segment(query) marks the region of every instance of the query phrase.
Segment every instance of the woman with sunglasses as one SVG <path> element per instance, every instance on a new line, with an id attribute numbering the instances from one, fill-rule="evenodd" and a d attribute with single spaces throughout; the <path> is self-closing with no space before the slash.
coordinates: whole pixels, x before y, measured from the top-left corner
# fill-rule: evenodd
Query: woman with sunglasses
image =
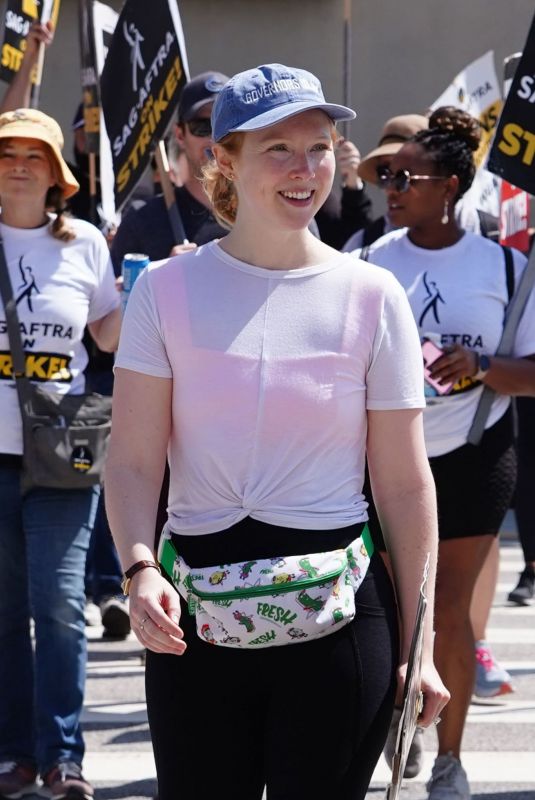
<path id="1" fill-rule="evenodd" d="M 214 161 L 205 169 L 205 186 L 219 220 L 231 230 L 225 238 L 151 267 L 139 278 L 129 302 L 116 368 L 113 433 L 106 485 L 109 517 L 129 584 L 132 627 L 147 651 L 147 700 L 161 800 L 175 800 L 177 793 L 203 800 L 213 797 L 215 775 L 222 795 L 259 800 L 267 783 L 269 798 L 363 799 L 389 728 L 398 673 L 402 685 L 426 553 L 431 552 L 430 601 L 432 607 L 435 541 L 434 494 L 421 431 L 423 377 L 418 338 L 404 292 L 388 273 L 364 264 L 359 275 L 352 261 L 315 238 L 307 227 L 331 189 L 335 170 L 335 121 L 354 117 L 352 110 L 325 101 L 318 79 L 306 71 L 271 63 L 237 75 L 222 89 L 212 111 Z M 380 496 L 404 622 L 400 651 L 392 589 L 380 558 L 368 555 L 362 483 L 366 445 L 370 462 L 386 479 Z M 433 722 L 448 696 L 431 662 L 431 611 L 425 633 L 423 725 Z M 357 537 L 349 581 L 323 582 L 313 567 L 318 552 L 336 558 Z M 166 450 L 170 466 L 168 520 L 160 541 L 160 575 L 153 554 L 154 521 Z M 319 591 L 341 598 L 321 637 L 314 628 L 324 607 Z M 207 587 L 216 594 L 209 621 L 205 601 L 193 601 L 200 572 L 210 575 Z M 237 591 L 259 598 L 248 614 L 233 605 Z M 311 583 L 293 600 L 291 594 L 299 580 Z"/>
<path id="2" fill-rule="evenodd" d="M 389 170 L 382 173 L 380 180 L 386 193 L 389 215 L 398 229 L 370 245 L 369 261 L 391 270 L 405 288 L 425 349 L 436 348 L 438 358 L 432 363 L 426 389 L 424 424 L 426 446 L 437 488 L 439 520 L 439 553 L 437 582 L 435 659 L 441 676 L 453 696 L 438 727 L 439 749 L 429 786 L 430 800 L 468 800 L 470 793 L 466 774 L 460 762 L 461 740 L 474 684 L 474 638 L 470 621 L 470 605 L 475 583 L 508 507 L 515 484 L 515 463 L 510 395 L 535 395 L 535 300 L 532 294 L 517 330 L 513 357 L 494 357 L 503 329 L 504 312 L 508 302 L 507 274 L 503 249 L 489 240 L 461 229 L 455 219 L 454 207 L 471 185 L 475 173 L 474 154 L 480 142 L 479 123 L 465 112 L 448 106 L 432 112 L 428 129 L 418 133 L 393 156 Z M 485 384 L 497 391 L 480 445 L 467 444 L 469 430 Z M 522 254 L 513 250 L 514 277 L 516 284 L 527 262 Z"/>

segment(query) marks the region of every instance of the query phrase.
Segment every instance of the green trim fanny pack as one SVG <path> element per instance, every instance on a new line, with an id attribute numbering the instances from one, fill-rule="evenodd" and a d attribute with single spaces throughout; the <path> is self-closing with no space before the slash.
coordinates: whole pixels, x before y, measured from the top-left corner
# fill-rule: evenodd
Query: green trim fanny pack
<path id="1" fill-rule="evenodd" d="M 165 527 L 160 540 L 158 556 L 159 562 L 177 590 L 187 603 L 189 612 L 196 617 L 197 634 L 208 643 L 237 648 L 260 648 L 290 644 L 323 637 L 351 621 L 355 615 L 355 593 L 365 576 L 374 549 L 367 524 L 361 535 L 344 549 L 308 555 L 255 560 L 202 568 L 190 568 L 177 552 L 169 530 Z"/>

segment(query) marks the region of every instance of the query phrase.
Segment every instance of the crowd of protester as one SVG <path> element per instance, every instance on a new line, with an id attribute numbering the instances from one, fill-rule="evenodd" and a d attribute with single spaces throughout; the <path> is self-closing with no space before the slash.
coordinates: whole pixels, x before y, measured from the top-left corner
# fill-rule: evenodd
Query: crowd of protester
<path id="1" fill-rule="evenodd" d="M 535 526 L 531 490 L 535 468 L 535 317 L 532 296 L 518 328 L 512 357 L 494 357 L 510 295 L 525 268 L 526 256 L 514 250 L 510 274 L 496 234 L 497 224 L 463 198 L 476 174 L 473 155 L 479 144 L 479 124 L 465 112 L 446 107 L 429 114 L 409 113 L 386 120 L 376 147 L 362 159 L 356 144 L 335 135 L 332 121 L 350 113 L 316 101 L 304 115 L 279 114 L 285 153 L 306 136 L 317 138 L 321 114 L 331 120 L 325 150 L 333 149 L 340 187 L 326 189 L 322 204 L 286 238 L 300 269 L 315 268 L 344 253 L 344 270 L 362 271 L 362 282 L 393 272 L 409 301 L 397 314 L 413 314 L 420 338 L 439 349 L 425 386 L 424 443 L 438 498 L 438 567 L 436 584 L 434 662 L 451 696 L 438 727 L 438 753 L 428 787 L 430 800 L 470 800 L 470 787 L 462 763 L 462 737 L 471 696 L 490 697 L 513 691 L 512 678 L 495 659 L 485 633 L 497 581 L 498 533 L 508 508 L 514 504 L 525 567 L 507 599 L 523 606 L 535 595 Z M 186 701 L 169 702 L 169 687 L 216 667 L 227 681 L 246 680 L 237 667 L 241 653 L 204 663 L 205 649 L 183 613 L 179 628 L 170 611 L 180 609 L 178 595 L 155 569 L 152 552 L 169 513 L 180 506 L 177 472 L 185 466 L 171 432 L 179 424 L 168 409 L 172 401 L 163 362 L 177 357 L 155 349 L 156 324 L 168 309 L 147 307 L 160 287 L 145 280 L 128 315 L 118 363 L 120 410 L 133 402 L 153 411 L 151 416 L 126 415 L 115 427 L 108 488 L 113 531 L 122 552 L 120 561 L 111 533 L 100 486 L 83 491 L 40 489 L 21 494 L 22 435 L 16 393 L 3 382 L 0 457 L 0 684 L 14 688 L 0 699 L 0 797 L 18 798 L 33 790 L 39 777 L 53 799 L 91 800 L 94 791 L 82 773 L 84 746 L 80 721 L 84 692 L 86 651 L 84 624 L 102 623 L 106 638 L 125 638 L 132 629 L 148 651 L 150 712 L 161 798 L 171 797 L 178 778 L 171 753 L 177 744 L 168 727 Z M 40 45 L 52 42 L 51 26 L 33 25 L 21 70 L 5 94 L 0 110 L 0 227 L 6 258 L 16 280 L 18 311 L 30 319 L 41 301 L 70 334 L 62 345 L 72 356 L 68 381 L 52 380 L 49 388 L 59 393 L 93 390 L 112 395 L 114 358 L 119 342 L 121 264 L 126 253 L 146 253 L 152 262 L 173 258 L 157 275 L 181 268 L 203 307 L 189 307 L 190 322 L 200 325 L 214 294 L 192 282 L 195 270 L 213 271 L 217 258 L 242 265 L 243 279 L 228 313 L 249 299 L 249 270 L 284 269 L 259 263 L 259 243 L 247 231 L 263 236 L 262 247 L 281 260 L 280 243 L 242 205 L 250 184 L 234 177 L 236 150 L 245 146 L 231 127 L 216 135 L 212 123 L 222 124 L 213 105 L 230 84 L 228 76 L 212 70 L 194 77 L 183 89 L 170 143 L 175 201 L 187 238 L 176 243 L 156 174 L 151 180 L 156 192 L 131 204 L 116 231 L 94 216 L 81 106 L 73 119 L 73 165 L 63 159 L 60 126 L 41 112 L 28 109 L 30 77 Z M 409 605 L 403 561 L 409 559 L 392 518 L 393 490 L 400 478 L 381 456 L 390 412 L 410 428 L 420 400 L 401 397 L 390 406 L 377 378 L 367 386 L 376 404 L 369 417 L 368 463 L 361 514 L 368 517 L 375 553 L 370 564 L 379 587 L 393 574 L 402 612 Z M 292 529 L 292 546 L 279 539 L 285 524 L 245 518 L 197 530 L 208 535 L 228 527 L 235 536 L 227 553 L 212 544 L 202 558 L 189 536 L 177 537 L 195 567 L 261 557 L 313 552 Z M 369 770 L 347 784 L 340 777 L 340 798 L 362 796 L 382 746 L 390 763 L 400 710 L 391 715 L 396 682 L 391 675 L 371 716 L 360 748 Z M 145 542 L 127 543 L 124 484 L 140 497 L 139 513 L 148 521 Z M 483 384 L 497 392 L 480 445 L 468 444 L 468 434 Z M 243 778 L 243 797 L 253 798 L 266 779 L 251 748 L 253 772 Z M 404 774 L 413 778 L 422 768 L 423 728 L 418 728 Z M 180 747 L 191 768 L 191 793 L 200 779 L 187 725 Z M 334 751 L 328 772 L 313 774 L 307 796 L 333 785 Z M 270 660 L 270 669 L 306 670 L 299 645 L 288 662 Z M 367 184 L 385 191 L 387 213 L 375 216 Z M 161 653 L 184 653 L 183 631 L 189 651 L 182 674 Z M 131 576 L 132 601 L 121 592 L 122 570 L 142 564 Z M 240 437 L 248 425 L 239 406 L 228 418 Z M 448 699 L 429 667 L 429 698 Z M 242 544 L 250 537 L 266 543 L 272 535 L 279 544 L 252 551 Z M 213 454 L 212 476 L 230 443 L 222 438 Z M 271 770 L 269 780 L 293 786 L 287 770 Z M 386 343 L 384 353 L 372 353 L 395 378 Z M 331 657 L 322 638 L 315 651 L 319 663 Z M 309 754 L 295 746 L 292 757 L 305 768 Z M 146 455 L 134 478 L 129 472 L 142 450 Z M 257 129 L 250 126 L 244 140 L 256 143 Z M 463 345 L 451 340 L 451 331 L 463 331 Z M 325 537 L 316 537 L 316 551 L 328 549 Z M 342 525 L 315 525 L 331 535 Z M 199 696 L 191 691 L 191 716 L 198 707 Z M 220 744 L 210 759 L 228 757 Z M 207 248 L 221 240 L 222 257 Z M 410 335 L 401 346 L 410 362 Z M 273 436 L 287 436 L 286 427 L 273 427 Z M 169 439 L 171 472 L 164 471 Z M 226 394 L 216 375 L 212 390 Z M 36 625 L 33 657 L 30 620 Z M 469 484 L 471 499 L 459 506 Z M 215 153 L 218 174 L 208 165 Z M 294 734 L 291 725 L 285 731 L 288 744 Z M 168 291 L 178 291 L 171 274 Z"/>

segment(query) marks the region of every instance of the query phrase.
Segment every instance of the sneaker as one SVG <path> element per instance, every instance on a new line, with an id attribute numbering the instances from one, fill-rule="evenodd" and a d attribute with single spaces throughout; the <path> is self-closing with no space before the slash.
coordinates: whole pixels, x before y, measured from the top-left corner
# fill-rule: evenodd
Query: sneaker
<path id="1" fill-rule="evenodd" d="M 470 800 L 471 796 L 466 773 L 462 766 L 460 761 L 452 755 L 452 752 L 445 755 L 439 755 L 434 762 L 430 779 L 425 786 L 429 793 L 428 800 Z"/>
<path id="2" fill-rule="evenodd" d="M 417 727 L 415 733 L 408 755 L 403 777 L 408 778 L 416 777 L 421 771 L 423 764 L 423 728 Z M 393 714 L 386 742 L 383 750 L 383 754 L 389 767 L 392 768 L 392 760 L 394 756 L 399 722 L 402 710 L 395 707 Z"/>
<path id="3" fill-rule="evenodd" d="M 93 800 L 94 791 L 89 783 L 84 779 L 80 765 L 75 762 L 69 761 L 60 763 L 47 772 L 43 778 L 43 784 L 45 789 L 51 800 L 62 800 L 64 797 L 67 800 Z"/>
<path id="4" fill-rule="evenodd" d="M 519 576 L 519 580 L 517 585 L 508 595 L 508 601 L 516 603 L 519 605 L 528 605 L 529 601 L 533 599 L 535 594 L 535 570 L 530 566 L 526 566 Z"/>
<path id="5" fill-rule="evenodd" d="M 102 624 L 104 628 L 103 636 L 110 638 L 126 638 L 131 631 L 131 627 L 129 613 L 129 602 L 128 598 L 120 595 L 105 598 L 100 604 L 100 608 Z"/>
<path id="6" fill-rule="evenodd" d="M 84 616 L 86 625 L 92 627 L 101 625 L 101 615 L 100 610 L 96 604 L 89 600 L 86 600 L 84 612 Z"/>
<path id="7" fill-rule="evenodd" d="M 9 800 L 16 800 L 27 794 L 31 794 L 37 791 L 35 784 L 37 774 L 37 770 L 30 766 L 18 763 L 15 761 L 5 761 L 0 763 L 0 797 Z"/>
<path id="8" fill-rule="evenodd" d="M 474 693 L 477 697 L 486 698 L 496 697 L 513 692 L 512 680 L 510 674 L 503 668 L 499 664 L 494 658 L 490 649 L 486 642 L 482 641 L 478 641 L 475 648 L 476 664 L 476 676 L 474 689 Z"/>

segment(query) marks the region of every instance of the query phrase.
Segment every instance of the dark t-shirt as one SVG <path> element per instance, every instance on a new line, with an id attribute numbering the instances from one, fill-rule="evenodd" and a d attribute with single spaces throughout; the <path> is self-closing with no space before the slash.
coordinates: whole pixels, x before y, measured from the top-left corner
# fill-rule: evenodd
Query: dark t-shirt
<path id="1" fill-rule="evenodd" d="M 152 262 L 169 257 L 172 248 L 177 243 L 174 239 L 163 194 L 152 199 L 141 208 L 136 210 L 130 210 L 122 220 L 112 244 L 111 253 L 116 275 L 120 275 L 122 259 L 126 253 L 145 253 Z M 188 241 L 201 245 L 224 236 L 228 231 L 218 224 L 211 211 L 195 199 L 185 187 L 175 188 L 176 203 Z"/>
<path id="2" fill-rule="evenodd" d="M 371 222 L 371 202 L 364 188 L 360 189 L 351 189 L 344 187 L 338 196 L 333 190 L 315 217 L 321 240 L 336 249 L 340 249 L 353 234 Z"/>

